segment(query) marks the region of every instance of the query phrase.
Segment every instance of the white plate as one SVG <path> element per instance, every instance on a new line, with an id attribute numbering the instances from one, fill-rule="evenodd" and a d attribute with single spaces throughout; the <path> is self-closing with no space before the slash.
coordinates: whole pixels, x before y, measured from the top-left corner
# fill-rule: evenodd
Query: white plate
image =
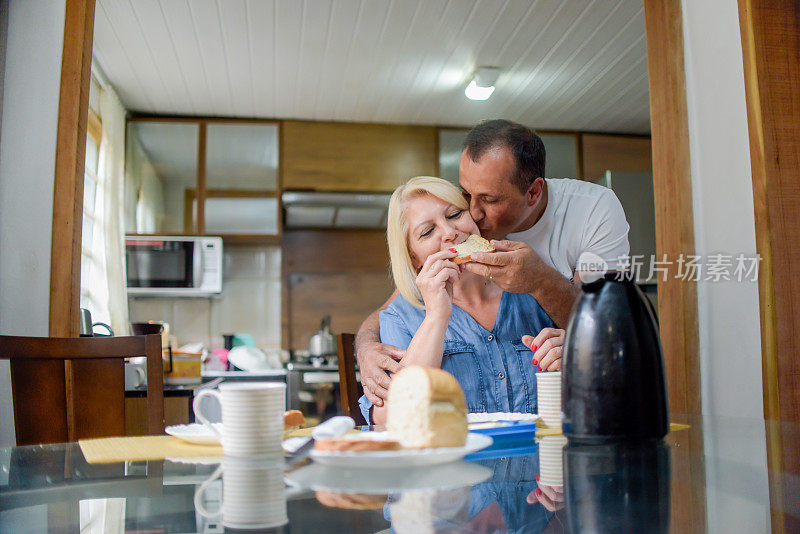
<path id="1" fill-rule="evenodd" d="M 343 467 L 377 469 L 398 468 L 445 463 L 461 459 L 466 455 L 490 446 L 493 442 L 491 437 L 476 433 L 468 433 L 464 447 L 446 447 L 423 449 L 406 449 L 391 451 L 320 451 L 315 449 L 311 451 L 310 456 L 317 462 L 321 464 Z M 387 439 L 386 432 L 368 432 L 370 433 L 349 434 L 348 439 L 370 439 L 383 440 Z"/>
<path id="2" fill-rule="evenodd" d="M 209 429 L 205 425 L 198 423 L 192 423 L 194 424 L 166 426 L 165 431 L 166 433 L 190 443 L 206 445 L 219 445 L 221 440 Z M 222 433 L 222 423 L 213 423 L 214 427 Z"/>
<path id="3" fill-rule="evenodd" d="M 377 495 L 419 489 L 440 489 L 471 486 L 483 482 L 492 475 L 492 471 L 484 466 L 464 461 L 459 461 L 445 464 L 404 469 L 370 469 L 369 476 L 364 476 L 363 471 L 329 465 L 314 463 L 285 474 L 286 483 L 305 489 L 330 491 L 340 493 L 353 493 Z"/>
<path id="4" fill-rule="evenodd" d="M 467 413 L 467 419 L 468 423 L 479 423 L 501 421 L 530 421 L 535 422 L 539 420 L 540 416 L 536 414 L 524 413 L 495 412 L 491 413 Z"/>

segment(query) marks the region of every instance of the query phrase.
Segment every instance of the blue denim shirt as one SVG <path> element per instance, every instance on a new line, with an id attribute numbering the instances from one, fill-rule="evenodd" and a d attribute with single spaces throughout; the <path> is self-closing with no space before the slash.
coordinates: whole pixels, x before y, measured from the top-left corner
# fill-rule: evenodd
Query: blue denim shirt
<path id="1" fill-rule="evenodd" d="M 554 327 L 554 323 L 531 295 L 503 292 L 493 329 L 488 331 L 466 312 L 454 305 L 445 335 L 442 368 L 454 375 L 463 388 L 469 412 L 514 412 L 537 413 L 537 405 L 535 368 L 532 364 L 532 352 L 520 342 L 523 334 L 536 335 L 545 327 Z M 388 308 L 380 313 L 380 341 L 406 350 L 425 317 L 425 310 L 415 308 L 399 294 Z M 373 404 L 363 395 L 358 402 L 366 420 L 370 422 L 369 411 Z"/>
<path id="2" fill-rule="evenodd" d="M 499 531 L 530 534 L 539 533 L 546 529 L 555 514 L 545 509 L 540 503 L 531 504 L 527 503 L 527 496 L 538 488 L 536 477 L 540 471 L 537 453 L 523 456 L 498 458 L 473 462 L 492 470 L 492 476 L 484 482 L 471 487 L 468 517 L 469 521 L 495 502 L 499 506 L 505 526 L 489 525 L 493 532 Z M 391 495 L 383 509 L 384 519 L 391 521 L 389 504 L 402 498 L 402 493 Z M 454 525 L 443 520 L 438 526 L 444 530 Z M 471 525 L 462 525 L 466 531 Z M 479 525 L 473 525 L 476 530 Z M 393 526 L 392 532 L 396 532 Z"/>

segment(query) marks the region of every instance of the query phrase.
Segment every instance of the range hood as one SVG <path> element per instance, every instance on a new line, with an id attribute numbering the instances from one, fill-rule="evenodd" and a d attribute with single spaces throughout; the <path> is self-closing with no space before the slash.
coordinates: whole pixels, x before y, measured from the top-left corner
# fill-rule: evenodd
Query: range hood
<path id="1" fill-rule="evenodd" d="M 388 205 L 391 195 L 382 193 L 348 193 L 328 192 L 284 191 L 281 196 L 285 217 L 285 228 L 337 228 L 386 229 Z"/>

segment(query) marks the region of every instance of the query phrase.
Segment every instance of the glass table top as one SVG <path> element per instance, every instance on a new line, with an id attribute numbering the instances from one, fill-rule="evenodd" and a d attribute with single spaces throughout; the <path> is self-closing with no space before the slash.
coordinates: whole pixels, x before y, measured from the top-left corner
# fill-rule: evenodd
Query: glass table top
<path id="1" fill-rule="evenodd" d="M 339 468 L 307 462 L 287 470 L 282 461 L 233 458 L 175 461 L 144 461 L 103 464 L 87 464 L 79 445 L 74 443 L 0 449 L 0 532 L 221 532 L 231 529 L 261 530 L 277 532 L 414 532 L 745 532 L 794 531 L 800 524 L 800 479 L 795 458 L 776 458 L 775 439 L 799 443 L 800 425 L 739 418 L 672 416 L 672 422 L 690 425 L 688 429 L 674 430 L 662 441 L 592 445 L 570 443 L 560 435 L 521 442 L 498 442 L 472 459 L 432 466 L 376 469 Z"/>

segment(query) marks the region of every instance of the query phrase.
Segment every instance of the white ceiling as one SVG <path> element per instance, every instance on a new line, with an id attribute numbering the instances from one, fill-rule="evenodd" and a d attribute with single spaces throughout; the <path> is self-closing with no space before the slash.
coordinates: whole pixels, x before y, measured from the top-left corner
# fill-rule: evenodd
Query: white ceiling
<path id="1" fill-rule="evenodd" d="M 485 118 L 503 117 L 540 129 L 649 133 L 649 104 L 643 7 L 641 0 L 104 0 L 97 0 L 93 55 L 128 109 L 144 113 L 471 126 Z M 469 101 L 462 92 L 478 66 L 496 66 L 502 70 L 493 96 L 486 102 Z"/>

